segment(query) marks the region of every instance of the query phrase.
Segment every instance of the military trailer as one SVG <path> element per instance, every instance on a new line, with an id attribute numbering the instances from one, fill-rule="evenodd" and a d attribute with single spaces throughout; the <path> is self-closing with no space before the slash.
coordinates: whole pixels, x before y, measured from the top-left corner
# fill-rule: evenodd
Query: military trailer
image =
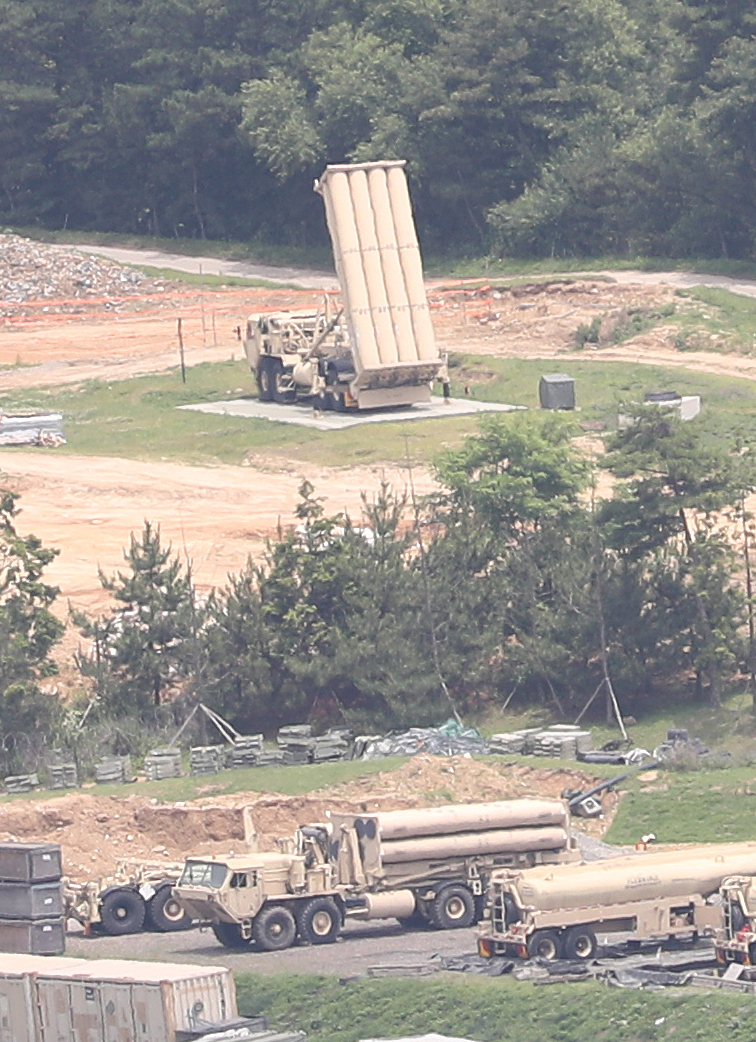
<path id="1" fill-rule="evenodd" d="M 328 822 L 299 828 L 290 852 L 245 854 L 232 857 L 189 858 L 173 893 L 190 918 L 210 923 L 218 941 L 231 948 L 253 943 L 265 951 L 288 948 L 296 939 L 313 944 L 333 943 L 339 936 L 345 919 L 398 919 L 405 925 L 428 925 L 441 929 L 467 927 L 479 919 L 488 878 L 495 868 L 557 863 L 579 858 L 569 827 L 569 814 L 564 803 L 558 800 L 524 799 L 485 804 L 453 805 L 441 808 L 360 814 L 329 813 Z"/>
<path id="2" fill-rule="evenodd" d="M 598 934 L 619 935 L 619 939 L 660 941 L 714 934 L 722 925 L 722 904 L 718 891 L 725 877 L 756 864 L 756 842 L 701 846 L 679 850 L 636 854 L 600 862 L 492 874 L 484 920 L 479 927 L 478 950 L 485 958 L 498 955 L 526 957 L 588 959 L 596 955 Z"/>
<path id="3" fill-rule="evenodd" d="M 79 883 L 68 879 L 63 880 L 64 914 L 66 920 L 72 919 L 84 926 L 86 933 L 100 933 L 115 935 L 137 933 L 144 929 L 167 932 L 189 929 L 194 924 L 173 896 L 172 888 L 181 875 L 183 864 L 164 861 L 144 861 L 136 859 L 123 859 L 117 862 L 113 876 Z"/>
<path id="4" fill-rule="evenodd" d="M 245 355 L 256 378 L 260 400 L 290 403 L 307 398 L 320 408 L 339 411 L 409 405 L 430 401 L 432 381 L 441 375 L 444 365 L 436 347 L 423 278 L 422 266 L 403 160 L 328 166 L 315 187 L 323 198 L 343 303 L 339 307 L 327 297 L 321 310 L 257 315 L 248 318 L 244 340 Z"/>

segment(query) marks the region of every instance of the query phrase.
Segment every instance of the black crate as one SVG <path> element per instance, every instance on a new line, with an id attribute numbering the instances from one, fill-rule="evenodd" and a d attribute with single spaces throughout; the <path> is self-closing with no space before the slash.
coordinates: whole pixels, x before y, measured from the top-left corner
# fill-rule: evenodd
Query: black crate
<path id="1" fill-rule="evenodd" d="M 52 919 L 62 916 L 64 910 L 61 884 L 57 882 L 39 883 L 32 884 L 24 883 L 0 882 L 0 919 Z"/>
<path id="2" fill-rule="evenodd" d="M 66 937 L 63 918 L 29 921 L 0 919 L 0 951 L 40 955 L 60 955 L 65 953 Z"/>
<path id="3" fill-rule="evenodd" d="M 62 874 L 62 864 L 61 849 L 58 844 L 40 843 L 15 843 L 0 843 L 0 881 L 31 883 L 59 880 Z"/>

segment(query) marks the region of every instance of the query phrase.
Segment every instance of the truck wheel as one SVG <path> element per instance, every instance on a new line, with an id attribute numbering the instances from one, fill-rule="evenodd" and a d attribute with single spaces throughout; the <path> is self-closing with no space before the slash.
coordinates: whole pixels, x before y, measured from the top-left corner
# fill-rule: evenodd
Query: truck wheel
<path id="1" fill-rule="evenodd" d="M 592 929 L 586 926 L 576 926 L 568 929 L 564 942 L 564 955 L 566 959 L 587 960 L 595 955 L 597 948 L 597 939 Z"/>
<path id="2" fill-rule="evenodd" d="M 299 934 L 304 942 L 314 945 L 333 943 L 337 940 L 341 930 L 341 913 L 336 903 L 331 898 L 316 898 L 304 905 L 297 918 Z"/>
<path id="3" fill-rule="evenodd" d="M 345 396 L 343 392 L 329 391 L 328 393 L 331 400 L 331 406 L 333 410 L 338 413 L 345 413 L 347 409 Z"/>
<path id="4" fill-rule="evenodd" d="M 430 922 L 438 929 L 450 929 L 468 927 L 475 921 L 475 903 L 472 895 L 468 889 L 462 886 L 450 886 L 442 889 L 432 901 L 430 907 Z"/>
<path id="5" fill-rule="evenodd" d="M 287 385 L 285 378 L 285 371 L 283 365 L 279 360 L 275 360 L 271 366 L 272 372 L 272 397 L 275 402 L 284 404 L 293 403 L 296 399 L 296 390 Z"/>
<path id="6" fill-rule="evenodd" d="M 159 887 L 147 903 L 146 910 L 146 923 L 152 928 L 159 932 L 171 932 L 189 929 L 193 926 L 193 922 L 185 910 L 173 896 L 171 884 L 164 884 Z"/>
<path id="7" fill-rule="evenodd" d="M 273 401 L 273 376 L 268 357 L 259 359 L 257 366 L 256 377 L 258 388 L 259 400 L 265 402 Z"/>
<path id="8" fill-rule="evenodd" d="M 522 914 L 511 894 L 505 893 L 503 896 L 503 904 L 505 925 L 508 926 L 521 920 Z"/>
<path id="9" fill-rule="evenodd" d="M 213 923 L 211 928 L 217 940 L 225 947 L 233 949 L 247 948 L 251 942 L 243 937 L 239 924 L 226 922 L 222 922 Z"/>
<path id="10" fill-rule="evenodd" d="M 292 945 L 296 937 L 297 929 L 294 917 L 288 909 L 280 906 L 270 906 L 261 910 L 254 922 L 252 930 L 253 938 L 261 950 L 270 951 L 284 950 Z"/>
<path id="11" fill-rule="evenodd" d="M 406 917 L 397 917 L 399 924 L 404 928 L 410 930 L 427 930 L 431 924 L 426 915 L 419 909 Z"/>
<path id="12" fill-rule="evenodd" d="M 120 889 L 109 892 L 102 900 L 100 907 L 100 918 L 104 932 L 110 935 L 121 935 L 139 932 L 143 928 L 146 912 L 145 903 L 140 894 L 133 890 L 127 889 Z"/>
<path id="13" fill-rule="evenodd" d="M 530 958 L 539 958 L 550 961 L 558 960 L 562 955 L 562 939 L 557 930 L 537 930 L 528 940 L 527 949 Z"/>

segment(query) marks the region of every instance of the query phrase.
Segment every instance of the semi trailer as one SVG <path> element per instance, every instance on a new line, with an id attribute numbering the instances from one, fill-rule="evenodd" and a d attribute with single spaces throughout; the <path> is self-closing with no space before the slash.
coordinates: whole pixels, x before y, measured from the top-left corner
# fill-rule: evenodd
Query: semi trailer
<path id="1" fill-rule="evenodd" d="M 722 927 L 723 907 L 719 889 L 727 876 L 756 870 L 756 843 L 734 843 L 649 853 L 639 853 L 606 861 L 518 871 L 501 871 L 492 873 L 483 921 L 479 927 L 478 950 L 485 958 L 500 955 L 525 957 L 589 959 L 597 952 L 597 934 L 617 935 L 621 940 L 664 940 L 714 934 Z"/>
<path id="2" fill-rule="evenodd" d="M 340 305 L 326 295 L 322 308 L 309 311 L 271 313 L 251 316 L 245 325 L 244 348 L 248 363 L 256 378 L 260 400 L 286 404 L 306 399 L 323 409 L 345 410 L 404 406 L 430 401 L 433 380 L 444 376 L 445 366 L 436 346 L 423 277 L 422 266 L 403 160 L 328 166 L 315 187 L 323 198 L 341 294 Z"/>
<path id="3" fill-rule="evenodd" d="M 173 894 L 191 919 L 210 924 L 220 944 L 240 948 L 253 942 L 262 950 L 281 950 L 299 940 L 313 944 L 333 943 L 339 936 L 346 918 L 362 920 L 396 918 L 405 925 L 426 925 L 441 929 L 468 927 L 479 919 L 489 877 L 496 868 L 552 864 L 580 858 L 570 830 L 568 810 L 562 800 L 520 799 L 483 804 L 453 805 L 441 808 L 358 814 L 331 812 L 326 822 L 299 827 L 289 850 L 224 857 L 190 857 Z"/>

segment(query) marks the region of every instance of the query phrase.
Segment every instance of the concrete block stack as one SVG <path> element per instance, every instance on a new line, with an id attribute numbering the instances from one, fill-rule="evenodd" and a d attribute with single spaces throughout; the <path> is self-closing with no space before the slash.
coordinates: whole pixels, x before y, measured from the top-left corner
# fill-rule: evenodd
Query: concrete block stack
<path id="1" fill-rule="evenodd" d="M 61 880 L 62 872 L 61 848 L 56 843 L 0 843 L 0 951 L 22 953 L 57 955 L 65 951 L 64 905 Z"/>
<path id="2" fill-rule="evenodd" d="M 195 746 L 190 749 L 190 774 L 195 775 L 201 775 L 216 774 L 225 767 L 225 756 L 224 747 L 220 745 L 212 745 L 210 746 Z"/>
<path id="3" fill-rule="evenodd" d="M 534 728 L 524 729 L 513 732 L 493 735 L 489 741 L 489 753 L 504 755 L 528 755 L 564 759 L 576 759 L 578 754 L 588 751 L 593 748 L 592 732 L 584 730 L 577 725 L 557 724 L 544 729 Z"/>
<path id="4" fill-rule="evenodd" d="M 304 764 L 311 762 L 311 756 L 313 744 L 312 735 L 312 726 L 307 724 L 289 725 L 279 729 L 276 740 L 279 748 L 283 752 L 282 762 L 286 765 Z"/>
<path id="5" fill-rule="evenodd" d="M 9 794 L 16 794 L 32 792 L 39 787 L 39 780 L 37 772 L 19 775 L 4 777 L 4 784 L 6 789 Z"/>
<path id="6" fill-rule="evenodd" d="M 183 773 L 180 749 L 167 747 L 151 750 L 145 758 L 144 763 L 144 770 L 148 781 L 158 781 L 175 777 L 181 777 Z"/>
<path id="7" fill-rule="evenodd" d="M 238 735 L 234 740 L 230 756 L 230 766 L 234 768 L 243 768 L 257 765 L 259 756 L 264 752 L 264 734 Z"/>
<path id="8" fill-rule="evenodd" d="M 311 758 L 314 763 L 340 760 L 349 758 L 353 741 L 353 733 L 348 729 L 331 729 L 323 735 L 312 738 L 312 745 Z"/>
<path id="9" fill-rule="evenodd" d="M 65 789 L 78 787 L 79 783 L 77 765 L 74 763 L 49 764 L 47 769 L 50 781 L 50 787 L 53 789 Z"/>
<path id="10" fill-rule="evenodd" d="M 113 756 L 104 758 L 95 765 L 95 781 L 99 784 L 129 783 L 136 780 L 133 770 L 130 755 L 124 756 Z"/>

